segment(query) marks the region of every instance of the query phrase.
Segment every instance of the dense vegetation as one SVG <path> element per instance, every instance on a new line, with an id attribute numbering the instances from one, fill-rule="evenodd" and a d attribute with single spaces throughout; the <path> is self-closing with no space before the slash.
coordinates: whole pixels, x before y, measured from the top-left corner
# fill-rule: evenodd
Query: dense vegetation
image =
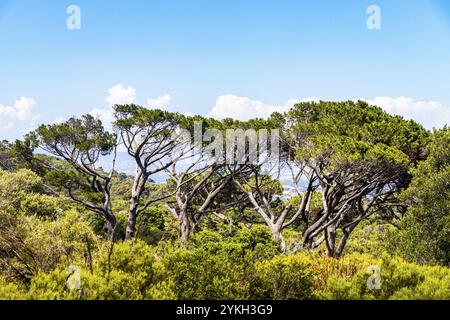
<path id="1" fill-rule="evenodd" d="M 446 128 L 429 132 L 413 121 L 390 115 L 364 102 L 320 102 L 296 104 L 287 114 L 275 113 L 268 119 L 255 119 L 244 122 L 231 119 L 220 121 L 149 109 L 134 105 L 115 106 L 114 131 L 108 132 L 99 121 L 88 115 L 59 124 L 43 125 L 18 142 L 0 142 L 0 299 L 450 299 L 450 130 Z M 243 136 L 246 153 L 242 155 L 229 148 L 220 153 L 214 146 L 231 129 L 279 129 L 279 140 L 264 141 L 268 145 L 280 143 L 279 162 L 251 162 L 252 135 L 239 130 L 237 136 Z M 117 150 L 124 150 L 137 166 L 133 176 L 115 171 Z M 204 141 L 196 145 L 183 134 L 195 135 L 197 122 L 202 120 Z M 156 184 L 153 179 L 163 173 L 167 181 Z M 223 161 L 232 154 L 239 162 Z"/>

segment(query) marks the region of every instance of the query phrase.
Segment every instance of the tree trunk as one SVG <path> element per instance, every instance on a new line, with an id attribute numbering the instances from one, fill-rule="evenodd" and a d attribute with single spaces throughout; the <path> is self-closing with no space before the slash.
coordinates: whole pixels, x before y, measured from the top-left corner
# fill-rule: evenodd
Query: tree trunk
<path id="1" fill-rule="evenodd" d="M 278 229 L 272 230 L 272 236 L 274 240 L 280 244 L 281 249 L 283 253 L 286 253 L 286 249 L 287 249 L 285 240 L 282 233 L 282 230 Z"/>
<path id="2" fill-rule="evenodd" d="M 130 240 L 134 238 L 135 236 L 136 231 L 137 213 L 136 209 L 132 209 L 134 210 L 130 210 L 128 214 L 128 219 L 125 237 L 125 240 Z"/>
<path id="3" fill-rule="evenodd" d="M 344 234 L 340 240 L 338 247 L 335 254 L 336 258 L 341 258 L 345 248 L 349 235 L 350 234 Z"/>
<path id="4" fill-rule="evenodd" d="M 131 196 L 129 202 L 128 220 L 127 225 L 125 239 L 130 240 L 134 238 L 136 233 L 136 224 L 138 216 L 138 211 L 140 198 L 145 189 L 145 184 L 148 178 L 146 175 L 138 171 L 133 184 L 131 192 Z"/>
<path id="5" fill-rule="evenodd" d="M 109 189 L 107 189 L 106 196 L 106 198 L 104 202 L 102 207 L 102 211 L 105 217 L 106 221 L 106 230 L 107 236 L 109 241 L 113 242 L 117 241 L 117 221 L 112 209 L 111 198 Z"/>
<path id="6" fill-rule="evenodd" d="M 117 241 L 117 224 L 116 219 L 114 215 L 108 215 L 106 218 L 106 222 L 105 226 L 107 237 L 109 241 L 113 242 Z"/>
<path id="7" fill-rule="evenodd" d="M 186 246 L 189 240 L 190 236 L 190 222 L 187 210 L 183 209 L 180 213 L 180 240 L 181 246 L 182 248 L 186 248 Z"/>
<path id="8" fill-rule="evenodd" d="M 338 258 L 342 257 L 343 253 L 349 238 L 351 234 L 358 224 L 359 223 L 355 223 L 355 224 L 349 226 L 343 230 L 343 234 L 339 242 L 338 249 L 337 247 L 336 253 L 336 257 Z"/>
<path id="9" fill-rule="evenodd" d="M 135 236 L 136 231 L 137 213 L 139 202 L 139 197 L 135 195 L 132 195 L 130 199 L 130 205 L 128 215 L 128 219 L 125 238 L 126 240 L 130 240 L 134 238 Z"/>
<path id="10" fill-rule="evenodd" d="M 329 257 L 335 258 L 336 253 L 335 248 L 336 234 L 336 230 L 332 227 L 328 227 L 325 231 L 325 239 L 327 251 L 326 249 L 326 255 Z"/>

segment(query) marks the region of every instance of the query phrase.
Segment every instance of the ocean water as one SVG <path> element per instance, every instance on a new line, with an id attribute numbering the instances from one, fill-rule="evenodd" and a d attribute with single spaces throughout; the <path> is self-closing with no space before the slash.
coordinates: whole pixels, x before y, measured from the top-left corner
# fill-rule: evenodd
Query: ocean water
<path id="1" fill-rule="evenodd" d="M 120 150 L 117 154 L 115 169 L 118 172 L 125 173 L 132 176 L 136 173 L 136 164 L 134 160 L 128 153 Z M 282 169 L 280 173 L 279 179 L 283 185 L 284 189 L 283 197 L 287 197 L 291 196 L 295 194 L 295 190 L 292 182 L 291 173 L 286 169 Z M 99 164 L 104 170 L 109 171 L 112 166 L 112 156 L 107 156 L 100 159 Z M 156 183 L 163 183 L 167 180 L 168 176 L 165 172 L 159 172 L 150 178 Z M 181 171 L 186 168 L 190 163 L 188 160 L 183 162 L 178 165 L 178 170 Z M 306 185 L 306 182 L 302 182 L 301 185 Z"/>

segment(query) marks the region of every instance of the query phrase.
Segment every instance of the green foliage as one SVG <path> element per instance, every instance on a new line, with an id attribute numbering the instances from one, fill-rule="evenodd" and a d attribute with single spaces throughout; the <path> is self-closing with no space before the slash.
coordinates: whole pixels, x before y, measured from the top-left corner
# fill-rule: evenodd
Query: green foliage
<path id="1" fill-rule="evenodd" d="M 400 232 L 392 233 L 389 238 L 389 245 L 387 249 L 398 254 L 408 260 L 423 264 L 439 264 L 450 266 L 450 158 L 450 128 L 445 128 L 434 133 L 428 149 L 429 156 L 427 160 L 420 163 L 417 168 L 412 171 L 414 178 L 409 188 L 404 192 L 403 196 L 410 204 L 407 214 L 400 223 Z"/>
<path id="2" fill-rule="evenodd" d="M 355 253 L 366 254 L 371 254 L 377 257 L 380 257 L 386 246 L 383 244 L 388 240 L 390 236 L 399 231 L 393 225 L 377 219 L 370 219 L 364 223 L 363 223 L 356 228 L 352 235 L 352 238 L 348 242 L 346 249 L 347 254 Z"/>
<path id="3" fill-rule="evenodd" d="M 343 300 L 378 299 L 386 300 L 390 299 L 395 300 L 408 299 L 431 299 L 446 300 L 450 299 L 450 271 L 448 268 L 427 266 L 426 267 L 408 263 L 398 258 L 394 258 L 384 255 L 382 260 L 378 260 L 375 265 L 379 266 L 381 273 L 381 284 L 380 289 L 369 289 L 367 282 L 372 273 L 365 269 L 360 270 L 349 280 L 337 277 L 330 277 L 327 288 L 321 294 L 322 298 Z"/>
<path id="4" fill-rule="evenodd" d="M 321 299 L 450 299 L 450 269 L 443 267 L 421 266 L 384 255 L 382 259 L 375 259 L 367 255 L 351 254 L 339 260 L 303 253 L 288 256 L 276 254 L 269 256 L 255 256 L 237 243 L 223 239 L 220 235 L 209 232 L 199 237 L 208 244 L 189 249 L 178 249 L 169 244 L 153 248 L 141 241 L 120 243 L 113 245 L 106 243 L 96 251 L 92 265 L 86 265 L 80 259 L 60 264 L 50 271 L 41 271 L 33 276 L 29 285 L 25 286 L 0 278 L 0 299 L 71 299 L 94 300 L 150 299 Z M 368 271 L 368 266 L 379 266 L 381 273 L 381 289 L 370 289 L 367 284 L 372 273 Z M 68 282 L 74 266 L 80 273 L 79 287 L 69 287 Z M 213 246 L 218 240 L 221 246 Z"/>
<path id="5" fill-rule="evenodd" d="M 169 280 L 172 284 L 172 290 L 176 295 L 176 299 L 192 299 L 196 300 L 213 299 L 243 299 L 247 298 L 248 284 L 243 276 L 246 272 L 245 267 L 242 263 L 233 263 L 233 259 L 224 254 L 212 255 L 203 248 L 190 251 L 178 250 L 166 257 L 164 265 L 166 274 Z"/>
<path id="6" fill-rule="evenodd" d="M 152 282 L 154 273 L 153 268 L 155 257 L 153 250 L 142 242 L 124 243 L 114 245 L 112 249 L 106 245 L 101 251 L 98 260 L 90 270 L 83 268 L 79 268 L 80 272 L 80 287 L 68 288 L 67 283 L 67 279 L 71 274 L 67 268 L 58 268 L 48 274 L 40 273 L 33 279 L 27 295 L 27 299 L 71 299 L 94 300 L 145 299 L 147 295 L 147 290 Z"/>
<path id="7" fill-rule="evenodd" d="M 50 221 L 42 220 L 38 217 L 0 211 L 0 271 L 10 278 L 19 280 L 26 283 L 39 272 L 49 272 L 61 264 L 73 261 L 82 261 L 86 265 L 92 264 L 92 255 L 100 243 L 87 223 L 82 220 L 77 212 L 73 210 L 60 216 L 58 220 Z"/>
<path id="8" fill-rule="evenodd" d="M 148 209 L 138 216 L 136 230 L 138 238 L 152 245 L 156 245 L 162 238 L 166 229 L 166 225 L 168 218 L 166 210 L 160 207 L 153 207 Z"/>
<path id="9" fill-rule="evenodd" d="M 13 283 L 7 281 L 1 278 L 0 279 L 0 300 L 19 300 L 24 299 L 25 295 L 25 292 L 17 285 Z"/>
<path id="10" fill-rule="evenodd" d="M 248 121 L 205 119 L 199 116 L 187 117 L 178 114 L 131 105 L 115 106 L 116 120 L 115 127 L 123 132 L 146 132 L 156 138 L 168 138 L 175 128 L 193 130 L 194 121 L 204 121 L 203 129 L 281 129 L 283 151 L 295 152 L 295 160 L 313 171 L 331 186 L 330 193 L 324 197 L 323 187 L 313 187 L 309 211 L 282 232 L 287 244 L 286 253 L 282 255 L 280 246 L 260 216 L 244 201 L 238 205 L 222 206 L 232 201 L 245 199 L 245 194 L 231 182 L 214 199 L 210 208 L 220 208 L 219 212 L 208 211 L 197 221 L 190 240 L 182 249 L 179 245 L 179 227 L 164 205 L 179 200 L 172 196 L 143 210 L 137 218 L 136 238 L 128 242 L 105 240 L 105 227 L 114 227 L 117 239 L 124 239 L 134 178 L 118 172 L 105 173 L 97 164 L 99 158 L 115 151 L 117 137 L 105 130 L 100 121 L 88 116 L 58 124 L 40 127 L 23 141 L 12 144 L 0 141 L 0 299 L 80 299 L 84 300 L 173 299 L 450 299 L 450 130 L 445 128 L 430 135 L 417 123 L 393 116 L 364 102 L 339 102 L 300 103 L 286 114 L 275 113 L 268 120 L 256 119 Z M 332 215 L 346 205 L 340 200 L 366 187 L 367 191 L 357 201 L 348 203 L 349 213 L 338 221 L 351 226 L 354 218 L 358 226 L 347 230 L 340 224 L 336 230 L 336 239 L 342 239 L 344 231 L 353 232 L 342 257 L 338 259 L 324 256 L 325 242 L 314 252 L 297 252 L 307 227 L 319 220 L 328 204 Z M 265 185 L 258 191 L 270 194 L 268 206 L 277 212 L 289 204 L 294 208 L 300 207 L 301 197 L 279 198 L 284 192 L 282 182 L 263 175 Z M 172 193 L 176 187 L 173 181 L 159 185 L 146 180 L 140 201 Z M 207 181 L 188 204 L 186 209 L 194 219 L 210 185 Z M 377 199 L 375 211 L 364 211 L 364 222 L 358 221 L 359 208 L 369 204 L 374 194 L 382 191 L 393 191 Z M 381 281 L 380 289 L 369 289 L 370 266 L 379 266 Z M 201 179 L 203 175 L 187 174 L 188 183 L 181 185 L 189 193 Z M 407 213 L 400 221 L 396 221 L 404 211 L 384 209 L 391 206 L 408 207 Z M 32 154 L 38 145 L 54 156 Z M 71 282 L 79 272 L 79 288 Z M 250 176 L 246 187 L 256 182 Z M 225 172 L 218 170 L 215 174 L 219 177 Z M 320 239 L 317 233 L 312 240 Z"/>
<path id="11" fill-rule="evenodd" d="M 306 255 L 298 254 L 293 256 L 278 256 L 270 260 L 259 263 L 255 266 L 255 271 L 256 277 L 254 285 L 252 289 L 254 292 L 254 298 L 280 300 L 301 300 L 314 298 L 313 293 L 313 287 L 315 276 L 315 272 L 313 268 L 312 259 Z"/>
<path id="12" fill-rule="evenodd" d="M 409 158 L 415 159 L 412 155 L 421 154 L 428 133 L 419 125 L 411 121 L 406 121 L 399 117 L 392 116 L 384 112 L 381 108 L 369 105 L 363 101 L 355 102 L 316 102 L 296 104 L 287 114 L 287 118 L 293 123 L 288 129 L 287 134 L 294 134 L 296 139 L 304 143 L 299 156 L 317 157 L 319 155 L 325 156 L 331 160 L 335 157 L 337 161 L 331 161 L 336 163 L 359 160 L 371 160 L 383 158 L 397 160 L 400 164 Z"/>
<path id="13" fill-rule="evenodd" d="M 423 154 L 423 147 L 427 134 L 421 126 L 412 121 L 406 121 L 399 117 L 391 116 L 378 107 L 370 106 L 362 101 L 356 102 L 349 101 L 341 103 L 327 102 L 314 103 L 316 102 L 298 104 L 288 112 L 288 119 L 294 123 L 290 130 L 303 145 L 298 151 L 297 158 L 315 158 L 326 157 L 332 167 L 338 167 L 345 163 L 357 161 L 378 161 L 383 160 L 404 165 L 411 161 L 417 161 Z"/>
<path id="14" fill-rule="evenodd" d="M 194 236 L 190 245 L 190 251 L 180 249 L 167 253 L 162 261 L 165 270 L 163 281 L 171 283 L 172 290 L 178 299 L 246 299 L 251 298 L 251 288 L 254 277 L 254 263 L 271 257 L 278 253 L 279 249 L 272 239 L 267 229 L 258 227 L 250 229 L 243 229 L 237 232 L 234 237 L 226 237 L 216 232 L 204 231 Z"/>
<path id="15" fill-rule="evenodd" d="M 41 217 L 54 219 L 64 211 L 69 208 L 68 202 L 60 198 L 48 195 L 44 193 L 45 189 L 42 179 L 30 170 L 22 169 L 15 172 L 0 171 L 0 194 L 5 196 L 0 197 L 0 209 L 13 211 L 27 215 L 33 215 Z"/>
<path id="16" fill-rule="evenodd" d="M 115 105 L 114 109 L 116 120 L 113 124 L 118 128 L 126 129 L 128 130 L 133 127 L 141 128 L 142 129 L 155 128 L 162 123 L 169 123 L 176 124 L 183 120 L 183 116 L 179 114 L 157 109 L 150 109 L 140 106 L 132 104 L 127 105 Z M 168 128 L 164 128 L 164 130 L 159 130 L 157 133 L 162 139 L 171 135 L 172 133 Z"/>
<path id="17" fill-rule="evenodd" d="M 50 125 L 41 125 L 32 135 L 36 142 L 50 152 L 57 156 L 65 156 L 64 153 L 70 154 L 72 151 L 91 156 L 93 161 L 97 157 L 97 153 L 104 155 L 111 153 L 116 142 L 116 137 L 110 133 L 106 132 L 101 122 L 90 115 L 83 115 L 80 119 L 72 118 L 63 123 Z"/>
<path id="18" fill-rule="evenodd" d="M 12 170 L 15 166 L 15 160 L 13 156 L 13 150 L 12 146 L 8 141 L 4 140 L 0 140 L 0 170 Z"/>

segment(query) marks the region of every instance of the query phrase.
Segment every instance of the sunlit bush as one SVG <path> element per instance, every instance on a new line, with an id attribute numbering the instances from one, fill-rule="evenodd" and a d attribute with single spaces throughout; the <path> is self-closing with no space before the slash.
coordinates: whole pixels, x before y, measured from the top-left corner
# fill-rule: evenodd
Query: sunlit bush
<path id="1" fill-rule="evenodd" d="M 369 278 L 372 274 L 366 269 L 359 270 L 351 279 L 346 279 L 336 276 L 330 277 L 327 285 L 323 290 L 321 294 L 322 298 L 331 299 L 377 299 L 386 300 L 391 299 L 395 300 L 400 299 L 450 299 L 450 270 L 444 267 L 422 266 L 406 262 L 399 258 L 394 258 L 384 255 L 382 259 L 377 262 L 380 269 L 380 279 L 381 281 L 379 289 L 370 289 L 368 282 Z"/>

